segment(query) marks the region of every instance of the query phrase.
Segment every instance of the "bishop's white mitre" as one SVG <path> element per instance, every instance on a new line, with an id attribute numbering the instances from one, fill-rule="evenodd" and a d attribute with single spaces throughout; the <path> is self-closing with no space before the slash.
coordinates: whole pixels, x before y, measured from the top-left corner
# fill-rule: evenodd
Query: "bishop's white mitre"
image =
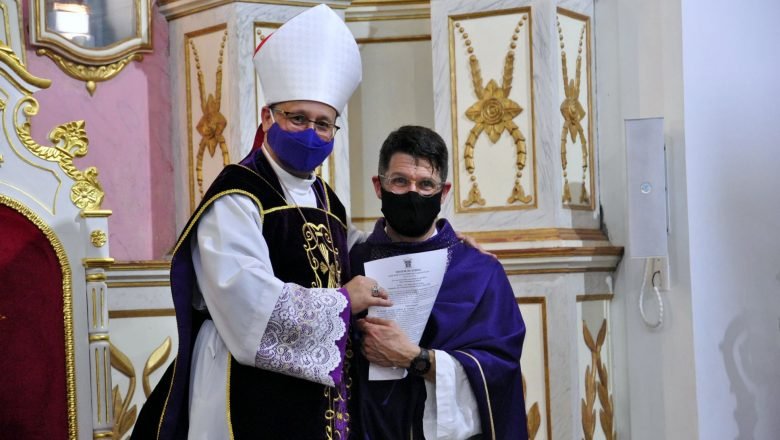
<path id="1" fill-rule="evenodd" d="M 362 78 L 362 68 L 359 50 L 355 39 L 342 19 L 326 5 L 320 4 L 301 13 L 288 21 L 261 42 L 254 55 L 254 64 L 259 77 L 266 104 L 295 100 L 306 100 L 322 102 L 329 105 L 341 113 Z"/>

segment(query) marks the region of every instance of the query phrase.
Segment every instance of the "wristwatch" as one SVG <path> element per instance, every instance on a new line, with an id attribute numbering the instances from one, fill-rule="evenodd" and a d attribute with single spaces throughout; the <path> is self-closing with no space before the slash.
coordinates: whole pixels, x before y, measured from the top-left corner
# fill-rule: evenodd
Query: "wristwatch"
<path id="1" fill-rule="evenodd" d="M 422 376 L 429 372 L 431 367 L 430 354 L 429 350 L 425 348 L 421 348 L 420 353 L 411 361 L 410 366 L 406 369 L 410 374 L 418 376 Z"/>

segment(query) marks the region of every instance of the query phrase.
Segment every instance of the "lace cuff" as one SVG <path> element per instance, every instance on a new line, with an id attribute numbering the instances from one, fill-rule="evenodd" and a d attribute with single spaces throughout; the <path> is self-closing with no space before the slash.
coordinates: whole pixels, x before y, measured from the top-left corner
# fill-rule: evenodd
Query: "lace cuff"
<path id="1" fill-rule="evenodd" d="M 348 308 L 348 300 L 341 289 L 323 289 L 317 288 L 307 289 L 296 284 L 286 283 L 283 288 L 258 347 L 255 359 L 255 367 L 327 385 L 332 387 L 341 380 L 341 367 L 344 357 L 344 349 L 349 313 L 344 313 Z"/>

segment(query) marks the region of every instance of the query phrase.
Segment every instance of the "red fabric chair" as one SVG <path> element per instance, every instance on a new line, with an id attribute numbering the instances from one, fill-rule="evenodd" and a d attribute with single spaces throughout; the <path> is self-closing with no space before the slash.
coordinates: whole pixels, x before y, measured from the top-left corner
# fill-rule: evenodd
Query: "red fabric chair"
<path id="1" fill-rule="evenodd" d="M 111 438 L 114 428 L 105 267 L 114 262 L 108 255 L 107 218 L 111 211 L 101 210 L 103 193 L 94 168 L 81 170 L 73 164 L 74 159 L 85 155 L 88 149 L 86 132 L 83 120 L 55 127 L 57 145 L 39 145 L 30 135 L 30 116 L 37 113 L 38 105 L 33 92 L 50 85 L 50 81 L 34 77 L 8 47 L 0 45 L 0 126 L 3 130 L 0 143 L 0 438 L 30 440 Z"/>
<path id="2" fill-rule="evenodd" d="M 0 204 L 0 224 L 3 230 L 0 246 L 0 343 L 3 353 L 0 357 L 0 409 L 0 437 L 12 439 L 68 439 L 68 428 L 65 335 L 65 325 L 63 311 L 63 266 L 68 262 L 61 262 L 49 237 L 22 212 L 17 211 L 12 207 Z"/>

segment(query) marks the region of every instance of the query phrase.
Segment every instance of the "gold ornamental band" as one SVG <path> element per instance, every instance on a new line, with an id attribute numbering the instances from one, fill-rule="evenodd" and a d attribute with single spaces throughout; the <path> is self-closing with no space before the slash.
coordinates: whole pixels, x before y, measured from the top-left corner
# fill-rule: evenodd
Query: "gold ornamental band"
<path id="1" fill-rule="evenodd" d="M 90 334 L 89 337 L 89 342 L 104 342 L 102 341 L 109 342 L 109 340 L 110 342 L 109 335 L 104 333 L 100 333 L 98 334 Z"/>
<path id="2" fill-rule="evenodd" d="M 127 261 L 115 261 L 110 268 L 111 271 L 132 271 L 155 270 L 170 270 L 171 264 L 170 260 L 129 260 Z"/>
<path id="3" fill-rule="evenodd" d="M 537 248 L 519 249 L 500 249 L 491 251 L 500 259 L 515 258 L 531 258 L 554 257 L 591 256 L 622 256 L 623 252 L 623 247 L 602 246 L 600 247 L 565 247 L 547 248 L 541 249 Z"/>
<path id="4" fill-rule="evenodd" d="M 115 260 L 109 257 L 104 258 L 85 258 L 81 260 L 85 268 L 108 268 L 113 264 Z"/>
<path id="5" fill-rule="evenodd" d="M 525 242 L 532 241 L 556 241 L 560 240 L 575 241 L 608 241 L 607 237 L 601 230 L 595 229 L 573 228 L 539 228 L 535 229 L 496 231 L 482 231 L 464 232 L 464 234 L 472 237 L 476 240 L 481 243 Z"/>
<path id="6" fill-rule="evenodd" d="M 112 215 L 112 210 L 100 209 L 102 210 L 83 210 L 80 214 L 82 218 L 101 218 L 108 217 Z"/>
<path id="7" fill-rule="evenodd" d="M 175 309 L 171 308 L 167 309 L 141 309 L 119 310 L 109 311 L 108 315 L 110 319 L 133 318 L 158 317 L 175 316 Z"/>
<path id="8" fill-rule="evenodd" d="M 105 273 L 97 273 L 93 274 L 88 274 L 86 277 L 86 281 L 89 282 L 102 282 L 106 281 L 107 277 L 106 277 Z"/>
<path id="9" fill-rule="evenodd" d="M 237 0 L 221 0 L 223 1 L 218 1 L 171 15 L 165 15 L 168 22 L 176 19 L 195 14 L 232 3 L 237 3 Z M 314 3 L 310 3 L 301 1 L 283 0 L 242 0 L 242 3 L 258 3 L 287 6 L 292 6 L 311 7 L 317 5 Z M 332 9 L 346 9 L 348 5 L 334 4 L 327 5 Z"/>

